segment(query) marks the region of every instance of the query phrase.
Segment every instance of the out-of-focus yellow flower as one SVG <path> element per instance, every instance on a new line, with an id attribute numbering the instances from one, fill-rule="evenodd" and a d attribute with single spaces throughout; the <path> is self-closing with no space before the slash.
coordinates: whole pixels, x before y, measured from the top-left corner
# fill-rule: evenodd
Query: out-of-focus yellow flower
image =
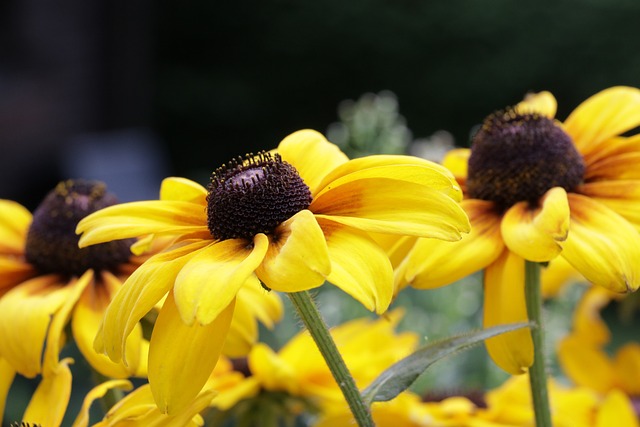
<path id="1" fill-rule="evenodd" d="M 459 242 L 445 242 L 432 239 L 419 239 L 405 259 L 397 263 L 397 290 L 408 284 L 421 289 L 433 288 L 451 283 L 476 271 L 484 270 L 484 327 L 527 320 L 524 292 L 525 261 L 546 262 L 560 256 L 591 282 L 618 292 L 631 292 L 640 286 L 640 153 L 640 135 L 620 136 L 640 125 L 640 89 L 625 87 L 614 87 L 596 94 L 584 102 L 562 123 L 555 120 L 556 100 L 548 91 L 529 96 L 514 108 L 489 116 L 474 137 L 471 149 L 454 150 L 445 160 L 465 191 L 465 199 L 461 204 L 471 219 L 472 231 Z M 488 352 L 496 363 L 510 374 L 523 374 L 533 362 L 533 348 L 529 330 L 521 329 L 486 340 Z M 400 250 L 394 258 L 402 258 Z"/>
<path id="2" fill-rule="evenodd" d="M 78 225 L 81 246 L 151 234 L 176 236 L 178 244 L 147 261 L 128 281 L 109 308 L 96 341 L 96 348 L 107 353 L 112 360 L 119 361 L 125 357 L 125 347 L 132 325 L 163 297 L 167 295 L 151 336 L 149 363 L 149 379 L 156 401 L 162 410 L 170 413 L 191 401 L 207 380 L 221 351 L 234 307 L 244 310 L 237 294 L 245 287 L 264 287 L 285 292 L 295 292 L 317 287 L 327 280 L 341 288 L 372 310 L 383 313 L 391 302 L 393 290 L 393 271 L 385 252 L 367 233 L 376 232 L 457 240 L 469 228 L 468 219 L 458 204 L 462 194 L 451 173 L 442 166 L 415 157 L 382 155 L 349 160 L 339 149 L 317 132 L 307 130 L 294 133 L 283 140 L 274 152 L 251 155 L 231 161 L 214 172 L 208 189 L 186 179 L 170 178 L 163 181 L 160 200 L 129 203 L 107 208 L 88 217 Z"/>
<path id="3" fill-rule="evenodd" d="M 578 385 L 588 387 L 601 393 L 606 393 L 612 390 L 618 389 L 629 395 L 640 399 L 640 344 L 636 341 L 628 342 L 617 349 L 612 357 L 605 348 L 611 342 L 611 332 L 600 315 L 600 311 L 610 303 L 613 299 L 620 300 L 622 295 L 612 293 L 604 289 L 596 287 L 590 287 L 585 293 L 579 303 L 574 315 L 573 328 L 570 334 L 561 340 L 558 345 L 558 359 L 566 375 Z"/>

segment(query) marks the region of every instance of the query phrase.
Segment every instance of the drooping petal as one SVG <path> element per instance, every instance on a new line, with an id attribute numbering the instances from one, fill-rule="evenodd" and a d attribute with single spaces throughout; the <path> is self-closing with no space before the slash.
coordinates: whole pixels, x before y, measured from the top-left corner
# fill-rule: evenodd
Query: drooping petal
<path id="1" fill-rule="evenodd" d="M 319 219 L 318 222 L 324 233 L 327 242 L 331 264 L 331 272 L 327 278 L 328 281 L 337 286 L 363 304 L 366 308 L 379 314 L 385 312 L 391 302 L 393 291 L 393 271 L 389 260 L 384 251 L 366 234 L 324 219 Z"/>
<path id="2" fill-rule="evenodd" d="M 518 114 L 527 114 L 536 113 L 552 119 L 554 118 L 557 110 L 557 102 L 554 96 L 549 91 L 544 91 L 537 93 L 531 93 L 526 95 L 523 101 L 522 101 L 516 105 L 515 109 Z"/>
<path id="3" fill-rule="evenodd" d="M 42 354 L 46 336 L 51 320 L 51 316 L 58 311 L 72 292 L 71 288 L 60 282 L 62 278 L 52 275 L 48 275 L 29 280 L 14 288 L 3 296 L 0 301 L 0 357 L 4 358 L 22 375 L 31 378 L 42 371 Z"/>
<path id="4" fill-rule="evenodd" d="M 532 208 L 528 202 L 518 202 L 506 211 L 501 222 L 501 231 L 505 243 L 511 251 L 528 260 L 538 262 L 549 261 L 557 256 L 562 249 L 559 243 L 566 240 L 569 228 L 570 212 L 566 190 L 560 187 L 551 188 L 541 199 L 539 207 Z"/>
<path id="5" fill-rule="evenodd" d="M 133 387 L 130 381 L 126 380 L 110 380 L 96 386 L 88 392 L 83 400 L 82 406 L 72 426 L 73 427 L 88 427 L 90 418 L 89 410 L 94 401 L 101 398 L 113 388 L 117 388 L 125 390 L 131 390 Z"/>
<path id="6" fill-rule="evenodd" d="M 80 221 L 76 229 L 77 234 L 82 233 L 79 243 L 80 248 L 99 243 L 121 239 L 144 236 L 148 234 L 167 235 L 198 233 L 207 232 L 207 224 L 206 213 L 203 205 L 183 201 L 163 200 L 124 203 L 107 207 L 91 214 Z"/>
<path id="7" fill-rule="evenodd" d="M 640 231 L 640 179 L 636 180 L 598 181 L 584 184 L 579 187 L 576 192 L 589 197 L 605 205 L 629 221 L 635 227 Z"/>
<path id="8" fill-rule="evenodd" d="M 34 425 L 49 426 L 56 427 L 61 425 L 65 413 L 68 405 L 71 393 L 72 375 L 68 365 L 73 362 L 69 357 L 59 362 L 55 369 L 47 375 L 43 376 L 41 381 L 31 399 L 23 415 L 23 421 Z"/>
<path id="9" fill-rule="evenodd" d="M 206 199 L 207 193 L 206 189 L 199 184 L 186 178 L 176 177 L 168 177 L 163 180 L 160 189 L 160 200 L 167 200 L 191 202 L 202 206 L 206 206 Z"/>
<path id="10" fill-rule="evenodd" d="M 639 427 L 640 423 L 632 402 L 621 390 L 613 390 L 608 393 L 600 407 L 595 420 L 595 427 L 625 426 L 626 427 Z"/>
<path id="11" fill-rule="evenodd" d="M 173 293 L 169 293 L 156 321 L 150 342 L 149 361 L 149 382 L 156 403 L 163 413 L 173 415 L 188 407 L 202 389 L 212 371 L 221 353 L 234 311 L 235 300 L 211 322 L 205 325 L 195 322 L 191 326 L 184 323 L 175 303 Z"/>
<path id="12" fill-rule="evenodd" d="M 587 387 L 600 392 L 605 392 L 614 386 L 614 371 L 608 357 L 605 352 L 588 340 L 584 340 L 583 336 L 569 335 L 560 341 L 558 345 L 558 358 L 563 370 L 570 379 L 575 383 L 581 386 Z"/>
<path id="13" fill-rule="evenodd" d="M 637 261 L 640 257 L 640 242 L 638 233 L 630 223 L 610 209 L 600 203 L 582 195 L 574 194 L 569 194 L 569 201 L 571 213 L 571 222 L 569 234 L 567 240 L 562 243 L 563 248 L 562 256 L 591 282 L 617 292 L 627 292 L 637 289 L 640 284 L 640 265 Z"/>
<path id="14" fill-rule="evenodd" d="M 500 231 L 500 217 L 495 211 L 492 202 L 470 199 L 461 203 L 471 222 L 471 231 L 458 242 L 447 242 L 435 239 L 419 239 L 405 262 L 405 277 L 401 278 L 412 284 L 412 286 L 421 289 L 433 288 L 449 284 L 484 268 L 493 263 L 504 250 L 504 245 Z"/>
<path id="15" fill-rule="evenodd" d="M 174 289 L 176 304 L 184 322 L 189 325 L 196 321 L 203 325 L 210 323 L 234 300 L 238 291 L 244 284 L 264 259 L 268 246 L 268 238 L 262 234 L 258 234 L 254 239 L 254 244 L 249 247 L 244 239 L 231 239 L 218 242 L 201 251 L 183 266 L 176 278 Z"/>
<path id="16" fill-rule="evenodd" d="M 291 134 L 281 141 L 276 151 L 282 156 L 282 159 L 294 166 L 305 183 L 309 187 L 313 193 L 319 184 L 326 175 L 338 166 L 348 161 L 348 157 L 336 145 L 329 142 L 323 135 L 316 131 L 312 130 L 301 130 Z"/>
<path id="17" fill-rule="evenodd" d="M 93 345 L 105 312 L 116 290 L 113 285 L 116 281 L 118 289 L 121 285 L 117 278 L 107 272 L 102 272 L 102 278 L 97 286 L 90 286 L 85 289 L 74 309 L 71 324 L 74 339 L 80 351 L 92 367 L 104 376 L 114 378 L 126 378 L 136 374 L 142 357 L 141 353 L 142 347 L 142 329 L 140 325 L 136 325 L 127 340 L 127 346 L 126 350 L 128 366 L 113 362 L 104 354 L 95 352 Z"/>
<path id="18" fill-rule="evenodd" d="M 449 195 L 459 201 L 460 195 L 460 190 L 451 171 L 441 165 L 415 156 L 395 155 L 373 155 L 353 159 L 336 168 L 328 175 L 324 179 L 313 194 L 315 198 L 321 193 L 347 182 L 365 178 L 392 178 L 420 183 L 424 185 L 432 185 L 437 189 L 450 193 Z"/>
<path id="19" fill-rule="evenodd" d="M 443 193 L 425 186 L 410 182 L 382 178 L 378 179 L 364 179 L 348 182 L 334 189 L 326 191 L 312 202 L 309 209 L 319 217 L 323 217 L 363 231 L 392 234 L 411 235 L 422 237 L 432 237 L 452 241 L 460 240 L 462 232 L 468 232 L 470 226 L 466 215 L 458 203 Z"/>
<path id="20" fill-rule="evenodd" d="M 486 328 L 498 325 L 522 322 L 528 321 L 525 297 L 525 260 L 518 256 L 506 250 L 499 259 L 486 268 L 484 280 L 484 327 Z M 519 329 L 487 339 L 485 343 L 488 352 L 495 363 L 507 372 L 513 375 L 524 374 L 533 362 L 533 345 L 529 329 Z"/>
<path id="21" fill-rule="evenodd" d="M 16 373 L 14 369 L 9 362 L 4 359 L 0 357 L 0 420 L 4 419 L 4 413 L 7 397 L 7 395 L 12 384 Z"/>
<path id="22" fill-rule="evenodd" d="M 123 360 L 127 365 L 126 352 L 126 340 L 138 323 L 171 289 L 180 270 L 198 251 L 208 246 L 209 242 L 205 241 L 195 241 L 153 256 L 133 273 L 116 294 L 105 312 L 105 316 L 93 347 L 100 353 L 105 352 L 111 360 L 117 363 Z"/>
<path id="23" fill-rule="evenodd" d="M 274 237 L 269 237 L 270 243 L 265 259 L 256 271 L 258 277 L 268 288 L 284 292 L 295 292 L 310 289 L 321 285 L 331 271 L 331 264 L 324 235 L 313 214 L 307 210 L 302 210 L 276 228 Z"/>
<path id="24" fill-rule="evenodd" d="M 618 86 L 606 89 L 590 97 L 577 107 L 564 122 L 564 127 L 566 131 L 573 139 L 578 149 L 584 157 L 588 157 L 591 152 L 599 150 L 600 145 L 608 139 L 621 134 L 640 125 L 640 90 L 635 88 Z"/>
<path id="25" fill-rule="evenodd" d="M 18 203 L 13 201 L 0 199 L 0 253 L 5 253 L 20 254 L 24 252 L 24 247 L 29 226 L 32 220 L 32 214 L 24 207 Z"/>

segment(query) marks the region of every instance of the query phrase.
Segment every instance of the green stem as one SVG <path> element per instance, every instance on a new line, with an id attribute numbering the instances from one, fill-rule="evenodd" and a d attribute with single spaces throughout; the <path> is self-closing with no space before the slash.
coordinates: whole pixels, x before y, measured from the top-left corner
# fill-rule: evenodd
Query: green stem
<path id="1" fill-rule="evenodd" d="M 546 357 L 544 345 L 544 330 L 542 310 L 542 299 L 540 285 L 540 266 L 537 262 L 526 261 L 525 268 L 525 286 L 527 310 L 529 319 L 535 324 L 531 331 L 534 349 L 534 362 L 529 371 L 530 385 L 535 416 L 536 424 L 537 427 L 552 427 L 550 409 L 547 385 L 546 364 Z"/>
<path id="2" fill-rule="evenodd" d="M 342 392 L 359 427 L 374 427 L 370 411 L 363 400 L 353 378 L 350 373 L 330 334 L 327 326 L 312 298 L 307 291 L 302 292 L 290 293 L 288 295 L 303 322 L 310 333 L 327 364 L 331 372 Z"/>

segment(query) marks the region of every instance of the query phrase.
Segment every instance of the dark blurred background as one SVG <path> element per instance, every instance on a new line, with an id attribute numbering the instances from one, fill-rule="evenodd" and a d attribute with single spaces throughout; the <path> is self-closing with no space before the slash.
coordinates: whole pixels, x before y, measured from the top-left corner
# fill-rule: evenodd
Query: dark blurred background
<path id="1" fill-rule="evenodd" d="M 236 2 L 144 0 L 133 2 L 117 0 L 39 2 L 35 0 L 5 0 L 0 3 L 0 197 L 17 200 L 32 209 L 61 178 L 78 177 L 103 179 L 123 200 L 156 197 L 161 178 L 175 174 L 206 182 L 207 175 L 224 161 L 246 152 L 273 148 L 286 134 L 305 127 L 325 132 L 337 118 L 337 106 L 343 99 L 356 99 L 364 93 L 388 90 L 396 94 L 400 111 L 415 137 L 427 136 L 443 128 L 451 133 L 459 146 L 467 144 L 470 129 L 492 111 L 517 102 L 528 91 L 551 90 L 559 100 L 558 118 L 563 119 L 578 103 L 599 90 L 618 84 L 640 86 L 640 2 L 632 0 L 539 1 L 535 2 L 459 0 L 444 1 L 392 0 L 260 0 Z"/>

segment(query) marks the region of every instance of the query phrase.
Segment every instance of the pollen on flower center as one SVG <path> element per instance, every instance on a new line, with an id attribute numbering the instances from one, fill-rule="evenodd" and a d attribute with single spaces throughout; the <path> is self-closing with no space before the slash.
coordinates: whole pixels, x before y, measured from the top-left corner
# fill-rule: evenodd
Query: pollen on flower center
<path id="1" fill-rule="evenodd" d="M 84 217 L 100 209 L 117 203 L 115 196 L 106 191 L 106 186 L 102 182 L 79 180 L 68 180 L 58 184 L 46 197 L 34 212 L 33 220 L 28 232 L 26 242 L 26 259 L 42 273 L 56 273 L 68 275 L 80 275 L 89 269 L 100 270 L 113 270 L 121 264 L 127 261 L 131 254 L 129 248 L 134 239 L 114 241 L 79 249 L 78 244 L 79 237 L 75 232 L 76 225 Z"/>
<path id="2" fill-rule="evenodd" d="M 293 166 L 283 161 L 279 155 L 262 152 L 257 155 L 249 154 L 242 158 L 235 159 L 219 168 L 213 173 L 208 187 L 207 204 L 208 227 L 213 237 L 220 240 L 235 238 L 251 239 L 257 233 L 270 234 L 281 223 L 310 205 L 312 199 L 310 190 Z"/>
<path id="3" fill-rule="evenodd" d="M 506 210 L 517 202 L 526 201 L 535 205 L 541 196 L 554 187 L 561 187 L 570 192 L 582 182 L 585 169 L 584 162 L 569 135 L 551 119 L 534 113 L 520 114 L 512 109 L 491 114 L 485 121 L 473 138 L 468 166 L 467 188 L 470 198 L 494 201 L 500 210 Z"/>

